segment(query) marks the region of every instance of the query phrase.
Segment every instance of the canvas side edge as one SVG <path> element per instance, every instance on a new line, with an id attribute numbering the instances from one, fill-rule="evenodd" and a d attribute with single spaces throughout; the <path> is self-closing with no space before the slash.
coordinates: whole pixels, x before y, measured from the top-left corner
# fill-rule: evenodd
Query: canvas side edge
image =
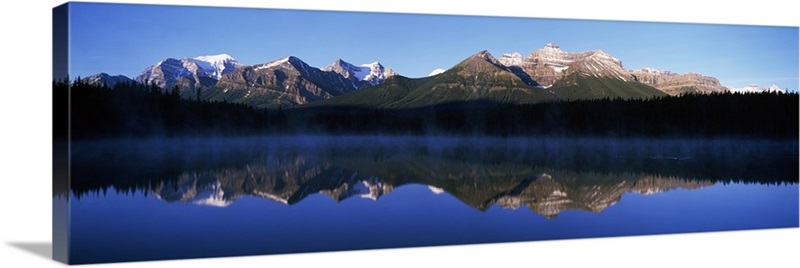
<path id="1" fill-rule="evenodd" d="M 52 207 L 52 259 L 64 263 L 69 263 L 69 174 L 70 169 L 69 152 L 70 137 L 69 132 L 69 91 L 56 86 L 57 81 L 69 80 L 69 2 L 56 7 L 52 11 L 52 80 L 53 107 L 52 122 L 52 147 L 52 173 L 53 200 Z"/>

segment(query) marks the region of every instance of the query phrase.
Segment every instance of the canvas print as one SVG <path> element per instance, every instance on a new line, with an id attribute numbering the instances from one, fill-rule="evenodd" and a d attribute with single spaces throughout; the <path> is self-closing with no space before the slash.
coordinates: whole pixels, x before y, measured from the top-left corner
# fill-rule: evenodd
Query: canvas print
<path id="1" fill-rule="evenodd" d="M 210 7 L 87 3 L 67 3 L 53 9 L 53 185 L 54 259 L 75 264 L 351 250 L 798 227 L 798 27 L 664 23 Z"/>

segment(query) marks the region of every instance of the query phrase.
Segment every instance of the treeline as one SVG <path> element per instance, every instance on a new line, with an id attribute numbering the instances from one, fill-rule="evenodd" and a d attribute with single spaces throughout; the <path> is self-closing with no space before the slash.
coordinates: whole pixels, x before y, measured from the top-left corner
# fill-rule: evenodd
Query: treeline
<path id="1" fill-rule="evenodd" d="M 754 138 L 796 138 L 798 134 L 798 94 L 786 94 L 762 93 L 758 94 L 731 94 L 687 95 L 676 97 L 661 97 L 645 100 L 633 100 L 611 99 L 550 102 L 526 105 L 505 104 L 481 101 L 452 103 L 423 108 L 400 110 L 387 110 L 347 107 L 330 107 L 301 110 L 296 115 L 309 123 L 299 129 L 310 129 L 316 132 L 356 134 L 361 133 L 384 133 L 417 135 L 432 134 L 459 135 L 582 137 L 676 137 L 699 138 L 729 137 Z"/>
<path id="2" fill-rule="evenodd" d="M 703 138 L 726 137 L 759 138 L 796 138 L 798 134 L 798 95 L 769 93 L 753 94 L 733 94 L 689 95 L 638 100 L 607 99 L 553 102 L 519 105 L 480 101 L 449 103 L 415 109 L 382 109 L 359 107 L 324 107 L 260 110 L 241 104 L 180 98 L 178 89 L 163 90 L 151 85 L 121 83 L 111 88 L 77 81 L 54 81 L 55 90 L 71 90 L 71 130 L 74 138 L 114 137 L 251 135 L 318 134 L 357 135 L 361 134 L 483 136 L 620 137 L 674 137 Z"/>
<path id="3" fill-rule="evenodd" d="M 178 88 L 166 91 L 156 86 L 137 83 L 120 83 L 111 88 L 104 85 L 90 84 L 77 79 L 73 82 L 63 80 L 53 82 L 55 90 L 69 90 L 70 106 L 70 129 L 72 137 L 78 139 L 108 137 L 192 136 L 233 135 L 254 135 L 267 130 L 266 111 L 259 111 L 242 104 L 185 99 L 180 97 Z"/>

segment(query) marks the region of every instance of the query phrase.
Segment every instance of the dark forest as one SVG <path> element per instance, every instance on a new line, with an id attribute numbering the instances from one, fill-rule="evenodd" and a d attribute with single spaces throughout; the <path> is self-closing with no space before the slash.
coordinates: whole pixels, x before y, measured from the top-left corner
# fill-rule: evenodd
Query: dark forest
<path id="1" fill-rule="evenodd" d="M 181 98 L 176 87 L 167 91 L 151 85 L 119 83 L 112 88 L 102 85 L 87 84 L 77 79 L 72 83 L 67 80 L 53 81 L 55 91 L 70 91 L 71 133 L 74 139 L 129 137 L 198 137 L 311 134 L 346 135 L 422 135 L 524 137 L 609 137 L 620 138 L 635 137 L 658 138 L 674 137 L 687 138 L 768 138 L 795 139 L 798 135 L 798 93 L 720 94 L 703 95 L 693 94 L 630 100 L 607 99 L 567 101 L 551 101 L 533 104 L 519 105 L 482 101 L 447 103 L 412 109 L 382 109 L 366 107 L 336 106 L 299 107 L 272 109 L 256 109 L 244 104 Z"/>

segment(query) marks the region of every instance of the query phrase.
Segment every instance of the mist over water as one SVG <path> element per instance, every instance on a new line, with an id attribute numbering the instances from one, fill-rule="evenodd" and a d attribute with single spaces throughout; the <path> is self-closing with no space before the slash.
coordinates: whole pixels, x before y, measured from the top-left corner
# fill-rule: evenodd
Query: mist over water
<path id="1" fill-rule="evenodd" d="M 441 167 L 440 163 L 456 162 L 474 166 L 501 164 L 587 172 L 616 173 L 640 173 L 701 179 L 788 182 L 797 181 L 798 149 L 797 140 L 685 139 L 652 139 L 492 138 L 457 138 L 433 136 L 269 136 L 265 137 L 174 139 L 135 139 L 77 142 L 72 145 L 73 182 L 78 188 L 85 181 L 119 181 L 168 180 L 182 173 L 226 169 L 236 169 L 258 162 L 267 165 L 274 162 L 290 162 L 302 157 L 305 161 L 342 165 L 346 161 L 371 161 L 378 165 L 392 162 L 400 166 L 416 163 L 422 167 Z M 367 164 L 354 168 L 370 168 Z"/>

